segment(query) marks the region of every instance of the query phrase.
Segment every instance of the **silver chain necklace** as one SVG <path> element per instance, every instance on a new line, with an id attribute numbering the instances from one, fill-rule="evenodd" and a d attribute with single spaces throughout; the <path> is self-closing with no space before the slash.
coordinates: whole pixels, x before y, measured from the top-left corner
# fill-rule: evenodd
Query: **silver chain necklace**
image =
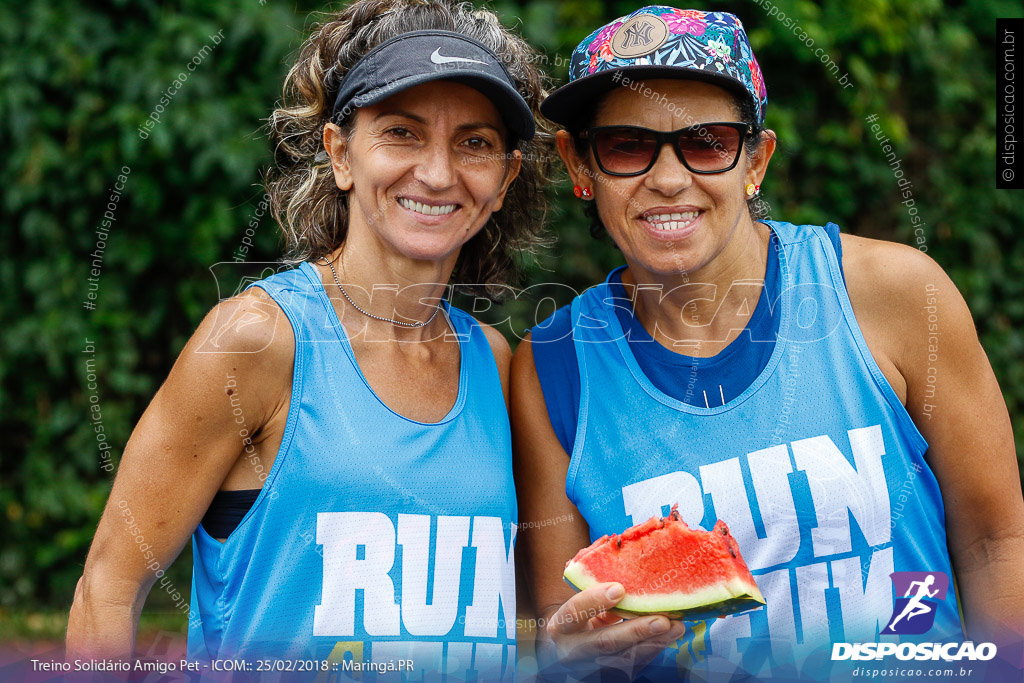
<path id="1" fill-rule="evenodd" d="M 357 311 L 370 318 L 400 326 L 412 328 L 419 328 L 424 327 L 432 322 L 442 307 L 440 304 L 437 305 L 433 314 L 425 321 L 412 323 L 388 318 L 375 315 L 366 311 L 357 305 L 347 293 L 340 283 L 332 262 L 325 257 L 322 257 L 331 270 L 335 282 L 341 292 L 345 298 Z"/>

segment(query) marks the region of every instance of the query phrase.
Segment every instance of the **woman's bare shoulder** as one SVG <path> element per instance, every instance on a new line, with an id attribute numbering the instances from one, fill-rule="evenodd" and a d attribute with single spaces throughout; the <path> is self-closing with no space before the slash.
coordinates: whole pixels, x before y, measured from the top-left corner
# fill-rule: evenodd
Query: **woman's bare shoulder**
<path id="1" fill-rule="evenodd" d="M 205 317 L 181 353 L 168 379 L 167 388 L 175 388 L 179 394 L 187 393 L 189 384 L 206 382 L 222 386 L 228 377 L 250 388 L 246 393 L 257 401 L 259 410 L 268 416 L 290 393 L 295 351 L 294 333 L 286 314 L 266 291 L 257 286 L 216 304 Z"/>
<path id="2" fill-rule="evenodd" d="M 950 289 L 955 287 L 940 265 L 921 250 L 904 244 L 842 233 L 843 265 L 849 294 L 855 310 L 859 308 L 872 317 L 902 314 L 912 311 L 916 314 L 924 304 L 926 292 L 935 288 Z"/>
<path id="3" fill-rule="evenodd" d="M 962 296 L 944 270 L 935 260 L 919 249 L 898 243 L 843 234 L 842 239 L 844 272 L 850 300 L 863 334 L 876 360 L 902 399 L 906 394 L 906 385 L 920 383 L 920 376 L 927 364 L 922 361 L 928 354 L 927 340 L 940 307 L 944 333 L 977 339 L 972 317 Z M 897 368 L 901 377 L 891 377 L 891 368 Z"/>
<path id="4" fill-rule="evenodd" d="M 259 287 L 252 287 L 239 294 L 223 300 L 213 307 L 200 324 L 186 348 L 191 346 L 194 353 L 222 354 L 247 354 L 253 356 L 250 360 L 253 364 L 272 363 L 294 355 L 294 337 L 291 325 L 285 312 L 267 292 Z"/>

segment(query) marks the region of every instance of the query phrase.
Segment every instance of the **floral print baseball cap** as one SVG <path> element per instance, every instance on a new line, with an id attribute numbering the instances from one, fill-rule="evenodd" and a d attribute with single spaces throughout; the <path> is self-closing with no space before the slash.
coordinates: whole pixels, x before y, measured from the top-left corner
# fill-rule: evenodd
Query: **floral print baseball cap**
<path id="1" fill-rule="evenodd" d="M 676 9 L 668 6 L 647 6 L 614 20 L 590 34 L 576 48 L 570 58 L 568 83 L 551 93 L 540 106 L 542 114 L 556 123 L 570 126 L 591 110 L 595 99 L 609 91 L 619 83 L 651 78 L 682 78 L 706 81 L 738 93 L 752 101 L 760 126 L 764 125 L 767 96 L 764 80 L 741 21 L 731 13 Z"/>

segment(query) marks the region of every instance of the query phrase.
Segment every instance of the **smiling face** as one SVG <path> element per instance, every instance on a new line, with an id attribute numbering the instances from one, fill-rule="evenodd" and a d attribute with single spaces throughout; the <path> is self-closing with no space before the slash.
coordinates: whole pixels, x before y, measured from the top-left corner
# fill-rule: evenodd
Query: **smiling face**
<path id="1" fill-rule="evenodd" d="M 733 170 L 709 175 L 691 173 L 679 160 L 671 146 L 662 146 L 653 167 L 643 175 L 628 177 L 609 176 L 601 172 L 590 150 L 580 157 L 567 132 L 559 132 L 559 149 L 576 184 L 590 188 L 602 222 L 632 268 L 639 268 L 656 275 L 699 271 L 725 252 L 743 227 L 752 228 L 746 201 L 746 184 L 760 185 L 775 143 L 766 137 L 757 158 L 749 159 L 745 150 Z M 649 80 L 636 89 L 617 87 L 603 98 L 591 127 L 615 125 L 637 126 L 659 131 L 672 131 L 702 123 L 739 121 L 733 96 L 720 87 L 696 81 L 677 79 Z M 658 94 L 657 98 L 642 95 L 645 86 Z"/>
<path id="2" fill-rule="evenodd" d="M 506 129 L 494 104 L 475 88 L 449 81 L 433 81 L 404 90 L 377 104 L 357 109 L 351 136 L 348 140 L 333 123 L 325 126 L 325 145 L 331 156 L 337 187 L 348 192 L 349 210 L 348 242 L 370 240 L 379 250 L 419 261 L 454 261 L 460 248 L 484 226 L 493 212 L 500 209 L 507 189 L 520 169 L 520 152 L 506 153 Z"/>

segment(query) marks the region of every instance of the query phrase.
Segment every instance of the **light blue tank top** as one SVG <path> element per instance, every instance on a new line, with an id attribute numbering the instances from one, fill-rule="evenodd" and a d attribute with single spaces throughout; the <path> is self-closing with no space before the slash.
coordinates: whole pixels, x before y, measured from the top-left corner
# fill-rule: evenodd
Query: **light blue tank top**
<path id="1" fill-rule="evenodd" d="M 727 523 L 768 604 L 755 611 L 691 625 L 686 635 L 644 671 L 651 680 L 673 679 L 691 668 L 707 680 L 727 680 L 733 674 L 770 678 L 827 680 L 855 663 L 829 661 L 833 642 L 877 642 L 894 609 L 893 571 L 951 572 L 939 486 L 923 455 L 928 446 L 870 354 L 852 310 L 833 247 L 822 227 L 767 221 L 780 240 L 781 315 L 779 337 L 767 366 L 746 390 L 724 405 L 707 408 L 687 404 L 663 394 L 640 369 L 602 285 L 588 290 L 571 304 L 576 352 L 582 380 L 580 414 L 565 490 L 588 523 L 592 541 L 665 513 L 677 502 L 684 522 L 710 530 L 718 518 Z M 947 597 L 938 604 L 933 627 L 921 636 L 881 636 L 894 642 L 960 640 L 963 636 L 952 582 Z"/>
<path id="2" fill-rule="evenodd" d="M 459 395 L 449 414 L 437 423 L 420 423 L 393 412 L 375 394 L 358 367 L 351 346 L 314 268 L 307 263 L 257 282 L 279 305 L 264 304 L 266 315 L 287 315 L 296 339 L 291 405 L 281 446 L 254 506 L 222 545 L 199 526 L 193 537 L 194 567 L 191 607 L 200 615 L 189 625 L 188 652 L 191 659 L 246 659 L 253 667 L 260 658 L 328 660 L 333 681 L 360 674 L 362 681 L 466 679 L 479 675 L 491 681 L 515 676 L 515 588 L 513 554 L 518 514 L 512 474 L 510 429 L 498 371 L 484 332 L 470 316 L 444 302 L 447 315 L 460 343 Z M 321 671 L 299 678 L 313 680 Z M 389 663 L 398 669 L 381 672 Z"/>

